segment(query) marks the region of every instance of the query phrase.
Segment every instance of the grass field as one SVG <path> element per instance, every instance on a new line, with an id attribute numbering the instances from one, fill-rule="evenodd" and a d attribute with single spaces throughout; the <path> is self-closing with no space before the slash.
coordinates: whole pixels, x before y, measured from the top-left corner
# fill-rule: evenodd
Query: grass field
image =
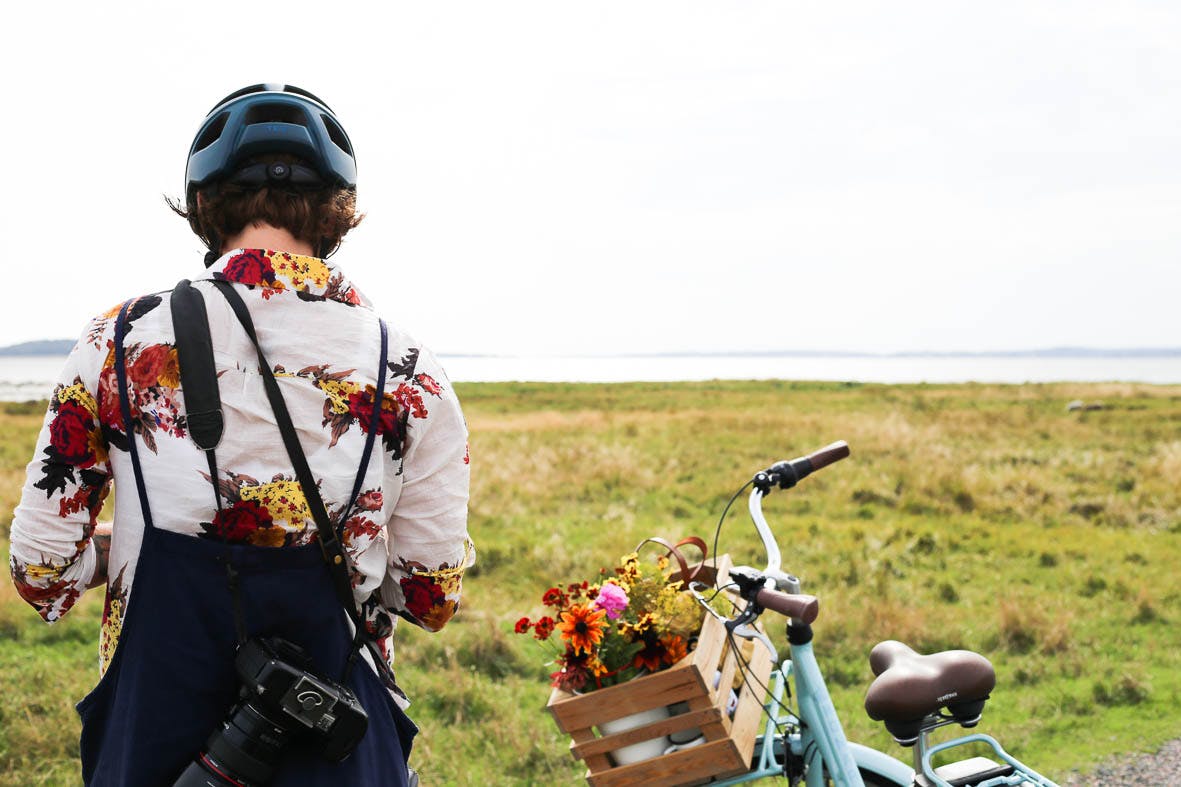
<path id="1" fill-rule="evenodd" d="M 479 550 L 460 615 L 439 635 L 400 628 L 398 646 L 399 677 L 415 700 L 411 713 L 423 729 L 413 757 L 427 784 L 574 784 L 583 773 L 543 708 L 549 692 L 543 654 L 531 640 L 511 634 L 515 619 L 540 612 L 539 593 L 556 582 L 585 578 L 649 535 L 699 535 L 709 540 L 724 502 L 756 469 L 840 438 L 849 440 L 854 456 L 766 503 L 786 564 L 822 602 L 814 646 L 850 737 L 906 758 L 860 707 L 870 676 L 865 654 L 881 638 L 899 638 L 922 650 L 969 647 L 992 657 L 1000 681 L 980 728 L 1054 778 L 1092 765 L 1114 753 L 1149 749 L 1181 731 L 1181 387 L 1106 384 L 897 386 L 772 382 L 710 382 L 674 384 L 470 384 L 459 386 L 472 435 L 473 479 L 470 526 Z M 4 581 L 0 590 L 0 785 L 75 784 L 78 724 L 72 705 L 96 679 L 96 647 L 101 598 L 94 592 L 60 624 L 46 627 Z M 11 404 L 0 420 L 0 537 L 6 537 L 42 409 Z M 761 564 L 757 539 L 740 505 L 721 533 L 721 547 L 741 563 Z M 1065 404 L 1074 399 L 1105 402 L 1104 410 L 1067 413 Z"/>

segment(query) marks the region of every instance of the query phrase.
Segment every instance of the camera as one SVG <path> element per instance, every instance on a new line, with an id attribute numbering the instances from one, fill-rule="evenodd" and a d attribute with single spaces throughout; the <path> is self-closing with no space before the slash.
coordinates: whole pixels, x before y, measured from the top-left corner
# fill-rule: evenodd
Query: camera
<path id="1" fill-rule="evenodd" d="M 311 673 L 312 661 L 302 648 L 281 638 L 251 638 L 239 648 L 234 664 L 241 684 L 240 700 L 230 711 L 226 720 L 209 738 L 205 748 L 175 782 L 175 787 L 237 787 L 269 784 L 287 745 L 296 742 L 334 763 L 349 756 L 363 737 L 369 724 L 367 714 L 349 688 Z"/>

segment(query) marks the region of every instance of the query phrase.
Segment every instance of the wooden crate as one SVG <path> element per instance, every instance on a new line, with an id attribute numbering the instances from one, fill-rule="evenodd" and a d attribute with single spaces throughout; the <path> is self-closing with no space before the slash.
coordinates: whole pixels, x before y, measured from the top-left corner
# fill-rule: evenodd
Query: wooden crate
<path id="1" fill-rule="evenodd" d="M 770 656 L 764 647 L 755 643 L 753 648 L 740 648 L 755 679 L 737 688 L 738 704 L 732 719 L 726 709 L 739 666 L 738 658 L 728 643 L 723 623 L 703 612 L 703 623 L 696 648 L 677 664 L 667 670 L 579 696 L 554 688 L 547 706 L 560 729 L 571 736 L 571 754 L 587 763 L 586 780 L 594 787 L 613 787 L 617 785 L 684 785 L 702 782 L 712 777 L 733 776 L 748 770 L 760 724 L 765 696 L 759 685 L 767 686 L 772 666 Z M 703 744 L 628 765 L 615 766 L 608 753 L 623 746 L 693 728 L 699 728 L 706 739 Z M 689 711 L 617 734 L 601 735 L 596 728 L 599 724 L 648 709 L 685 702 Z M 719 585 L 726 584 L 730 562 L 725 555 L 717 557 Z M 717 672 L 721 673 L 717 689 L 713 685 Z"/>

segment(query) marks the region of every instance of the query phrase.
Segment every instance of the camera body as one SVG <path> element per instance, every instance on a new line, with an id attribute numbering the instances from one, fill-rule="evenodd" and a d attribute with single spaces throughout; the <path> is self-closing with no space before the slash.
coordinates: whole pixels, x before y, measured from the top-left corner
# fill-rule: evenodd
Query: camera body
<path id="1" fill-rule="evenodd" d="M 341 761 L 351 753 L 366 732 L 368 722 L 367 715 L 350 688 L 317 676 L 310 671 L 311 664 L 305 652 L 297 646 L 280 638 L 256 639 L 248 640 L 239 650 L 235 662 L 245 701 L 256 703 L 260 709 L 291 732 L 307 731 L 304 742 L 316 748 L 322 757 L 333 762 Z"/>
<path id="2" fill-rule="evenodd" d="M 241 684 L 241 699 L 231 710 L 227 719 L 209 738 L 206 751 L 198 756 L 175 783 L 176 787 L 198 787 L 242 784 L 264 785 L 272 779 L 286 745 L 295 741 L 332 762 L 338 762 L 350 755 L 367 731 L 368 716 L 350 688 L 313 674 L 311 660 L 302 648 L 278 637 L 250 639 L 239 648 L 234 665 Z"/>

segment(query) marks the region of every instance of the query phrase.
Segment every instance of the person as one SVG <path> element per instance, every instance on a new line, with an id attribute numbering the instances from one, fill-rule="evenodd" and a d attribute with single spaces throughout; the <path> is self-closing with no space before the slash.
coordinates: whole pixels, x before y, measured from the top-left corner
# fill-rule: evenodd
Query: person
<path id="1" fill-rule="evenodd" d="M 11 528 L 11 573 L 19 594 L 51 624 L 67 614 L 87 588 L 105 585 L 97 687 L 79 703 L 83 781 L 93 785 L 171 785 L 197 763 L 212 784 L 238 784 L 256 743 L 273 745 L 274 784 L 405 784 L 414 726 L 403 713 L 408 703 L 388 666 L 396 618 L 437 632 L 458 609 L 463 571 L 476 559 L 466 524 L 469 476 L 466 428 L 455 393 L 434 355 L 409 335 L 380 321 L 367 297 L 329 257 L 357 222 L 355 157 L 348 137 L 333 111 L 319 98 L 294 86 L 267 84 L 243 88 L 220 101 L 205 119 L 189 152 L 185 204 L 170 203 L 209 248 L 205 271 L 190 284 L 205 309 L 223 431 L 215 446 L 197 444 L 203 416 L 186 408 L 186 394 L 197 401 L 190 351 L 179 352 L 178 331 L 197 331 L 177 318 L 177 294 L 168 291 L 136 297 L 96 318 L 84 329 L 54 390 Z M 301 731 L 273 730 L 244 711 L 224 728 L 241 690 L 240 644 L 274 636 L 296 647 L 307 674 L 350 688 L 367 715 L 367 730 L 344 762 L 329 762 Z M 349 612 L 333 590 L 336 575 L 313 508 L 320 500 L 343 549 L 355 607 Z M 316 488 L 301 484 L 267 388 L 267 371 L 274 379 Z M 247 721 L 246 737 L 279 738 L 236 744 L 245 754 L 229 766 L 204 748 L 219 729 L 228 737 Z M 124 269 L 160 271 L 159 249 L 129 249 Z M 114 523 L 97 523 L 114 481 Z M 246 304 L 247 320 L 239 319 L 231 303 L 234 295 Z M 245 329 L 252 320 L 258 347 Z"/>

